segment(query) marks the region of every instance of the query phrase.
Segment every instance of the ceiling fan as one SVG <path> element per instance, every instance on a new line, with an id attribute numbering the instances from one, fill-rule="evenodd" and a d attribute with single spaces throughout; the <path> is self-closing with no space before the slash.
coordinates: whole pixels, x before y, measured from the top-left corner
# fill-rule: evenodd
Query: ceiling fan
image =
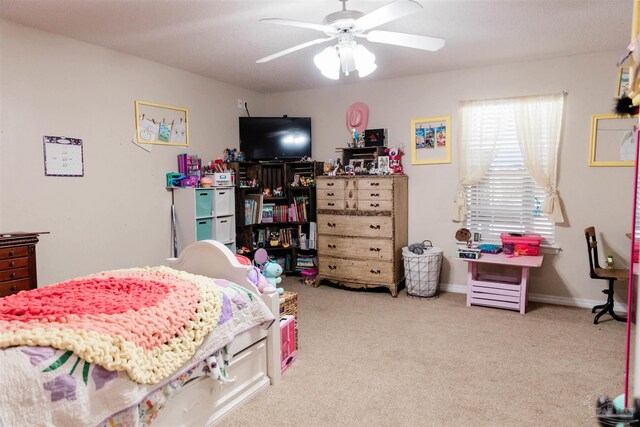
<path id="1" fill-rule="evenodd" d="M 411 0 L 397 0 L 366 14 L 355 10 L 346 10 L 346 0 L 340 0 L 342 4 L 342 10 L 328 15 L 324 19 L 322 24 L 309 23 L 286 19 L 272 18 L 261 19 L 262 22 L 312 29 L 323 32 L 328 36 L 309 41 L 289 48 L 257 60 L 256 63 L 264 63 L 307 47 L 337 39 L 338 43 L 334 46 L 328 47 L 314 57 L 314 63 L 327 78 L 338 79 L 340 70 L 347 75 L 351 72 L 358 71 L 361 78 L 376 70 L 375 56 L 362 45 L 356 43 L 356 38 L 362 38 L 371 42 L 401 46 L 429 51 L 436 51 L 442 48 L 445 43 L 443 39 L 404 33 L 376 30 L 372 29 L 386 23 L 403 17 L 421 10 L 422 6 L 418 2 Z"/>

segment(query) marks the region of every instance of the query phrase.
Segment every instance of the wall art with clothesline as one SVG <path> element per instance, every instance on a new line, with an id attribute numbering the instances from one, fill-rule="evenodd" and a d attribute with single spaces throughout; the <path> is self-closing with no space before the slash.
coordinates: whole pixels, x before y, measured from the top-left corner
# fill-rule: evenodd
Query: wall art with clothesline
<path id="1" fill-rule="evenodd" d="M 188 146 L 188 114 L 187 109 L 140 101 L 135 101 L 136 129 L 136 143 L 141 144 L 154 144 L 172 146 Z"/>

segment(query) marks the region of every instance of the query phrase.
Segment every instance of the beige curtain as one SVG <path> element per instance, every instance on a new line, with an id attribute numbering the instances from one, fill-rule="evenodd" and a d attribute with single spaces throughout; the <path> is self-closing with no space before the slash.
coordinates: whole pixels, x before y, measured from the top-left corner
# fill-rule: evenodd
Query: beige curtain
<path id="1" fill-rule="evenodd" d="M 559 197 L 556 186 L 557 176 L 557 160 L 562 131 L 563 113 L 565 94 L 560 94 L 543 96 L 515 98 L 514 102 L 515 120 L 518 140 L 527 169 L 536 183 L 546 189 L 546 197 L 542 207 L 545 214 L 555 223 L 564 223 L 564 218 Z"/>
<path id="2" fill-rule="evenodd" d="M 464 221 L 467 214 L 467 208 L 465 186 L 475 184 L 480 181 L 492 163 L 496 153 L 501 127 L 501 121 L 495 119 L 496 115 L 496 109 L 509 109 L 509 100 L 484 100 L 482 101 L 465 101 L 461 103 L 460 124 L 460 136 L 458 140 L 458 150 L 459 180 L 454 201 L 452 220 L 457 221 Z"/>

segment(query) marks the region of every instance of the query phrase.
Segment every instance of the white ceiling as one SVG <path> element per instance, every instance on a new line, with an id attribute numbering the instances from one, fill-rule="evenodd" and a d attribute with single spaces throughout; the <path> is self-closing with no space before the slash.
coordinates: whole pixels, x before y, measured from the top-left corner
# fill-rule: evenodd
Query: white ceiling
<path id="1" fill-rule="evenodd" d="M 351 83 L 361 80 L 354 74 L 334 82 L 322 76 L 313 64 L 313 56 L 326 46 L 316 45 L 263 64 L 255 64 L 256 59 L 325 35 L 317 31 L 258 22 L 262 18 L 279 18 L 318 23 L 328 14 L 342 9 L 338 0 L 68 0 L 0 0 L 0 17 L 12 21 L 140 57 L 263 93 L 268 93 Z M 400 47 L 363 42 L 377 57 L 378 70 L 362 80 L 378 80 L 488 65 L 495 63 L 531 60 L 610 50 L 623 52 L 630 40 L 633 0 L 420 0 L 423 11 L 376 28 L 443 38 L 447 40 L 445 47 L 436 53 Z M 386 0 L 376 1 L 349 0 L 346 7 L 367 13 L 390 2 Z"/>

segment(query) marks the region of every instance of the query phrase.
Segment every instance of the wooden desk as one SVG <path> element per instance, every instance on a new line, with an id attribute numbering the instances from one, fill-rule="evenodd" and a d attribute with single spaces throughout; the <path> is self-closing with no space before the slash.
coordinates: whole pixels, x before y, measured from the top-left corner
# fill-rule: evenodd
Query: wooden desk
<path id="1" fill-rule="evenodd" d="M 528 288 L 529 269 L 533 267 L 541 267 L 543 260 L 543 255 L 533 256 L 510 256 L 503 253 L 497 254 L 487 254 L 483 253 L 479 259 L 462 259 L 468 263 L 467 286 L 467 306 L 477 305 L 509 309 L 519 311 L 523 315 L 526 310 Z M 521 273 L 519 277 L 497 274 L 478 274 L 478 264 L 492 264 L 505 266 L 520 267 Z"/>

